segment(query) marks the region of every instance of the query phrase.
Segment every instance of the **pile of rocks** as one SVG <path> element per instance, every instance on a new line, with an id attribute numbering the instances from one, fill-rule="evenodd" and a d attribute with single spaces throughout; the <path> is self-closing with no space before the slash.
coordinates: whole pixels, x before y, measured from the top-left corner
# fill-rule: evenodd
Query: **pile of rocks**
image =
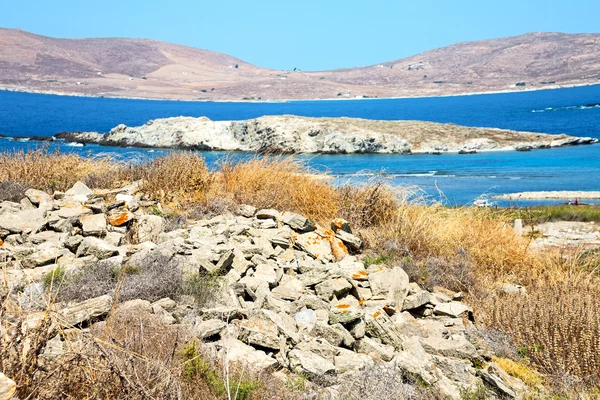
<path id="1" fill-rule="evenodd" d="M 376 364 L 383 365 L 411 379 L 432 385 L 446 397 L 460 399 L 462 389 L 473 390 L 484 383 L 502 397 L 518 398 L 528 389 L 521 381 L 508 375 L 492 362 L 489 347 L 470 339 L 468 332 L 472 327 L 472 310 L 461 301 L 461 294 L 438 288 L 428 291 L 411 282 L 403 268 L 383 265 L 366 265 L 361 260 L 362 241 L 344 220 L 336 219 L 327 228 L 319 226 L 299 214 L 241 206 L 234 212 L 190 223 L 183 228 L 165 232 L 165 221 L 161 216 L 148 214 L 148 206 L 161 207 L 157 203 L 143 200 L 136 184 L 114 191 L 94 192 L 79 182 L 71 190 L 52 195 L 29 189 L 21 203 L 0 202 L 0 256 L 7 267 L 5 290 L 23 293 L 43 280 L 44 276 L 60 266 L 69 274 L 83 269 L 92 263 L 105 262 L 117 267 L 142 264 L 139 260 L 157 253 L 174 262 L 183 274 L 218 277 L 225 283 L 215 301 L 192 309 L 167 298 L 150 303 L 145 299 L 130 300 L 118 308 L 140 307 L 160 316 L 165 324 L 186 324 L 214 355 L 258 369 L 285 369 L 325 385 L 333 395 L 343 387 L 341 378 L 362 373 Z M 114 309 L 112 296 L 107 294 L 83 302 L 58 305 L 56 314 L 63 324 L 78 326 L 85 322 L 102 320 Z M 33 328 L 45 313 L 32 311 L 26 323 Z M 126 237 L 135 239 L 136 245 L 125 243 Z"/>

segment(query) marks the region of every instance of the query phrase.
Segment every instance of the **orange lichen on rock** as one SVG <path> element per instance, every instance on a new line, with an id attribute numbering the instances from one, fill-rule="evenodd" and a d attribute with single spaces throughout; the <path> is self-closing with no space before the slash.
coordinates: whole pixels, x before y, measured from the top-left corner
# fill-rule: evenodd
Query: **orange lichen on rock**
<path id="1" fill-rule="evenodd" d="M 114 226 L 121 226 L 132 220 L 134 218 L 134 214 L 129 211 L 125 211 L 109 217 L 109 223 Z"/>
<path id="2" fill-rule="evenodd" d="M 369 276 L 366 271 L 362 270 L 361 270 L 357 272 L 352 274 L 352 278 L 355 279 L 361 279 Z"/>
<path id="3" fill-rule="evenodd" d="M 334 308 L 341 309 L 346 309 L 352 307 L 348 304 L 339 304 L 333 307 L 336 307 Z"/>

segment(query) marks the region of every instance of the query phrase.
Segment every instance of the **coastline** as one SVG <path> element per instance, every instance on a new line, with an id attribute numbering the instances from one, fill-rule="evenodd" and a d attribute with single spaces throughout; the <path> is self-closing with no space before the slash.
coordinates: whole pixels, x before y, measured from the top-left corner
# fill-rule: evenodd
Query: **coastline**
<path id="1" fill-rule="evenodd" d="M 183 99 L 161 98 L 154 98 L 127 96 L 82 94 L 74 92 L 62 92 L 39 90 L 23 88 L 4 87 L 0 86 L 0 91 L 54 96 L 108 99 L 162 101 L 185 102 L 210 103 L 278 103 L 332 101 L 388 100 L 438 98 L 501 94 L 506 94 L 526 92 L 532 92 L 563 89 L 592 86 L 600 86 L 600 82 L 596 83 L 591 83 L 557 85 L 549 85 L 545 87 L 528 88 L 515 90 L 494 90 L 482 92 L 467 92 L 451 94 L 416 96 L 378 97 L 329 98 L 299 99 L 246 100 L 242 99 L 237 100 L 217 99 Z"/>
<path id="2" fill-rule="evenodd" d="M 600 191 L 537 191 L 533 192 L 521 192 L 492 196 L 494 199 L 513 200 L 523 199 L 528 200 L 575 200 L 573 199 L 595 200 L 600 199 Z"/>

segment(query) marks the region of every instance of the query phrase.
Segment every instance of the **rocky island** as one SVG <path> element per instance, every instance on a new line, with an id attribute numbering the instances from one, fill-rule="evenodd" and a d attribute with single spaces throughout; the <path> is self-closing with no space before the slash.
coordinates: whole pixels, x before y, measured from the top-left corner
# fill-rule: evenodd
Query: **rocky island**
<path id="1" fill-rule="evenodd" d="M 474 153 L 479 151 L 528 150 L 573 145 L 597 143 L 598 139 L 515 131 L 491 128 L 478 128 L 419 121 L 390 121 L 347 118 L 312 118 L 286 115 L 288 116 L 269 116 L 240 121 L 213 121 L 207 118 L 178 117 L 152 120 L 142 126 L 134 127 L 119 125 L 106 134 L 91 132 L 59 133 L 56 138 L 72 142 L 117 146 L 150 147 L 201 150 L 242 151 L 284 153 L 316 153 L 339 154 L 364 153 L 400 154 L 423 153 Z"/>

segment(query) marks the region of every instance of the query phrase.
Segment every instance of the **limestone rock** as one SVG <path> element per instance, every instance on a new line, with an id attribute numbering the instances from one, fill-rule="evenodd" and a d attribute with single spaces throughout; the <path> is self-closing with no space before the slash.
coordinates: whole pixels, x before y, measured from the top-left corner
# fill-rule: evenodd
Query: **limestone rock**
<path id="1" fill-rule="evenodd" d="M 10 233 L 35 233 L 41 230 L 46 223 L 46 209 L 31 209 L 12 213 L 6 213 L 0 214 L 0 230 L 4 230 Z"/>
<path id="2" fill-rule="evenodd" d="M 374 362 L 372 358 L 364 354 L 359 354 L 347 349 L 339 348 L 339 354 L 334 357 L 334 364 L 336 368 L 336 372 L 342 374 L 349 372 L 355 372 L 364 370 L 368 367 L 374 364 Z"/>
<path id="3" fill-rule="evenodd" d="M 72 327 L 80 324 L 83 322 L 107 315 L 110 311 L 112 306 L 112 297 L 108 295 L 98 297 L 86 300 L 78 303 L 70 304 L 65 308 L 61 309 L 58 313 L 62 316 L 62 320 Z"/>
<path id="4" fill-rule="evenodd" d="M 0 400 L 8 400 L 12 398 L 16 390 L 16 383 L 11 379 L 6 376 L 0 372 Z"/>
<path id="5" fill-rule="evenodd" d="M 113 226 L 119 227 L 127 224 L 135 218 L 135 215 L 130 211 L 123 211 L 121 212 L 115 213 L 110 215 L 109 218 L 109 223 Z"/>
<path id="6" fill-rule="evenodd" d="M 370 356 L 372 359 L 376 360 L 391 361 L 394 356 L 394 348 L 391 346 L 381 344 L 372 339 L 368 337 L 364 337 L 356 342 L 355 347 L 356 352 Z"/>
<path id="7" fill-rule="evenodd" d="M 34 189 L 28 189 L 24 194 L 29 200 L 32 204 L 41 208 L 47 209 L 51 209 L 53 201 L 52 197 L 46 193 L 42 191 Z"/>
<path id="8" fill-rule="evenodd" d="M 294 230 L 298 232 L 309 232 L 315 230 L 315 227 L 313 223 L 305 217 L 299 214 L 291 212 L 285 212 L 281 214 L 281 221 L 285 224 L 289 226 Z"/>
<path id="9" fill-rule="evenodd" d="M 267 348 L 275 350 L 279 350 L 281 346 L 281 341 L 278 335 L 279 330 L 276 324 L 263 315 L 258 314 L 241 323 L 240 330 L 240 339 L 249 344 Z"/>
<path id="10" fill-rule="evenodd" d="M 409 286 L 409 278 L 405 271 L 400 267 L 396 267 L 392 269 L 381 267 L 372 272 L 369 272 L 369 282 L 373 298 L 386 300 L 388 304 L 401 309 L 408 292 Z"/>
<path id="11" fill-rule="evenodd" d="M 321 259 L 326 261 L 330 261 L 334 259 L 334 255 L 333 255 L 330 241 L 317 233 L 318 232 L 308 232 L 297 236 L 296 247 L 317 259 Z"/>
<path id="12" fill-rule="evenodd" d="M 384 310 L 382 308 L 377 310 L 371 310 L 365 313 L 366 331 L 373 337 L 379 338 L 382 343 L 390 345 L 399 350 L 402 349 L 403 338 L 401 333 Z"/>
<path id="13" fill-rule="evenodd" d="M 156 241 L 159 235 L 162 231 L 164 227 L 164 221 L 162 217 L 154 215 L 143 215 L 138 221 L 137 231 L 138 239 L 140 243 L 147 241 Z"/>
<path id="14" fill-rule="evenodd" d="M 118 249 L 105 241 L 101 239 L 93 237 L 85 237 L 82 241 L 78 248 L 76 253 L 77 257 L 92 255 L 99 259 L 103 259 L 118 255 Z"/>
<path id="15" fill-rule="evenodd" d="M 65 199 L 82 203 L 88 201 L 89 198 L 93 196 L 93 192 L 82 182 L 79 181 L 74 184 L 74 186 L 65 192 L 64 197 Z"/>
<path id="16" fill-rule="evenodd" d="M 300 374 L 305 374 L 310 376 L 321 377 L 327 375 L 331 375 L 335 373 L 335 366 L 332 361 L 326 359 L 311 352 L 294 349 L 288 355 L 290 362 L 290 367 L 293 372 Z"/>
<path id="17" fill-rule="evenodd" d="M 315 286 L 315 290 L 320 297 L 327 301 L 331 300 L 334 296 L 339 297 L 348 292 L 352 289 L 352 285 L 344 278 L 331 278 Z"/>
<path id="18" fill-rule="evenodd" d="M 364 313 L 361 309 L 358 300 L 351 296 L 347 296 L 342 299 L 334 303 L 331 308 L 329 314 L 329 320 L 330 324 L 342 323 L 343 324 L 349 323 L 361 318 Z"/>
<path id="19" fill-rule="evenodd" d="M 107 227 L 106 218 L 104 214 L 95 214 L 91 215 L 86 215 L 81 217 L 80 221 L 82 225 L 83 232 L 83 236 L 93 236 L 102 237 L 106 235 L 107 231 Z"/>
<path id="20" fill-rule="evenodd" d="M 451 302 L 445 303 L 437 304 L 434 309 L 434 314 L 439 315 L 444 315 L 449 316 L 455 318 L 460 317 L 472 312 L 470 308 L 464 304 L 459 302 Z"/>
<path id="21" fill-rule="evenodd" d="M 257 211 L 255 215 L 257 219 L 271 219 L 276 221 L 280 219 L 281 215 L 280 215 L 279 211 L 271 209 L 262 209 L 258 211 Z"/>

